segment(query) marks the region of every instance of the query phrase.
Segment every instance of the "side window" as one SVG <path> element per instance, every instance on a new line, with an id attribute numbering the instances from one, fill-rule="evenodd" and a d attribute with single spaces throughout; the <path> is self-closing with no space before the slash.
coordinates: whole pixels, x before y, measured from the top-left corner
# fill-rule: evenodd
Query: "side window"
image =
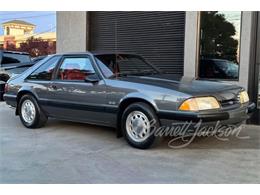
<path id="1" fill-rule="evenodd" d="M 54 57 L 49 60 L 43 64 L 28 77 L 28 79 L 35 80 L 51 80 L 53 71 L 54 71 L 55 67 L 57 64 L 60 57 L 59 56 L 55 56 L 57 57 Z"/>
<path id="2" fill-rule="evenodd" d="M 87 57 L 75 57 L 71 58 L 65 58 L 60 67 L 58 74 L 58 79 L 63 80 L 71 80 L 84 81 L 86 77 L 94 72 L 96 72 L 95 71 L 89 58 Z"/>
<path id="3" fill-rule="evenodd" d="M 2 64 L 9 64 L 20 63 L 31 62 L 30 56 L 28 55 L 21 54 L 9 53 L 3 53 Z"/>
<path id="4" fill-rule="evenodd" d="M 96 57 L 96 62 L 97 62 L 102 72 L 106 78 L 108 78 L 114 75 L 113 74 L 113 73 L 109 67 L 104 64 L 106 63 L 104 63 L 100 60 L 97 58 Z"/>
<path id="5" fill-rule="evenodd" d="M 6 35 L 10 35 L 10 27 L 7 27 L 6 30 Z"/>

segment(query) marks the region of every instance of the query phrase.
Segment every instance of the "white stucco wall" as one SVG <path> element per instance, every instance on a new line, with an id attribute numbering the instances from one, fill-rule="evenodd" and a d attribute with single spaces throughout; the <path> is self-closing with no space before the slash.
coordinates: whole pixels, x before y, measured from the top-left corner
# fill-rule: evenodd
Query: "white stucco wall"
<path id="1" fill-rule="evenodd" d="M 79 52 L 86 51 L 87 49 L 87 12 L 81 11 L 58 11 L 56 15 L 57 21 L 57 51 L 58 53 L 63 52 Z"/>
<path id="2" fill-rule="evenodd" d="M 249 70 L 250 64 L 250 59 L 251 45 L 252 25 L 253 25 L 252 20 L 252 12 L 246 11 L 248 12 L 242 12 L 241 34 L 240 47 L 240 63 L 239 80 L 238 84 L 246 89 L 248 89 Z"/>
<path id="3" fill-rule="evenodd" d="M 198 57 L 197 52 L 198 41 L 199 31 L 198 26 L 199 28 L 199 12 L 195 11 L 188 11 L 186 12 L 185 21 L 185 40 L 184 59 L 184 76 L 192 77 L 196 77 L 197 57 Z"/>

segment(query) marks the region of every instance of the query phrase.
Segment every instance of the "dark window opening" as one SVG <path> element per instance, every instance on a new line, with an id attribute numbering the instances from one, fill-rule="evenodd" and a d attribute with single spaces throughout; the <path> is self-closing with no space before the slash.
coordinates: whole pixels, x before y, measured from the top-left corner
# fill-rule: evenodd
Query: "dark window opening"
<path id="1" fill-rule="evenodd" d="M 10 28 L 8 26 L 6 29 L 6 34 L 9 35 L 10 35 Z"/>

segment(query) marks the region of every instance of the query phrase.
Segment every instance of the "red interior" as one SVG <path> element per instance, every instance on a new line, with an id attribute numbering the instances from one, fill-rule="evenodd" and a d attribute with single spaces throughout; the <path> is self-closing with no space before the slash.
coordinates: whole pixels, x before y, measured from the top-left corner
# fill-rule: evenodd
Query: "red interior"
<path id="1" fill-rule="evenodd" d="M 83 72 L 81 72 L 80 67 L 78 64 L 66 64 L 64 68 L 64 71 L 60 73 L 61 79 L 64 80 L 84 80 L 86 76 L 87 75 Z"/>

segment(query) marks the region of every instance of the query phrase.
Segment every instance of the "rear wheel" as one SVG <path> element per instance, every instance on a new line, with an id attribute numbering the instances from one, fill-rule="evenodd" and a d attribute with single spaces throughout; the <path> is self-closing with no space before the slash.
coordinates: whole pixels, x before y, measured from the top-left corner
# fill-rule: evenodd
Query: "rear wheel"
<path id="1" fill-rule="evenodd" d="M 22 96 L 19 102 L 19 104 L 18 106 L 20 119 L 24 126 L 28 128 L 39 128 L 43 126 L 44 126 L 48 119 L 39 106 L 36 100 L 33 96 L 29 95 L 26 95 Z"/>
<path id="2" fill-rule="evenodd" d="M 153 145 L 158 142 L 159 138 L 155 136 L 153 131 L 154 129 L 159 127 L 159 121 L 153 109 L 148 104 L 141 102 L 137 103 L 135 103 L 128 106 L 124 112 L 122 116 L 122 127 L 125 139 L 132 146 L 137 148 L 144 149 L 151 147 Z"/>

